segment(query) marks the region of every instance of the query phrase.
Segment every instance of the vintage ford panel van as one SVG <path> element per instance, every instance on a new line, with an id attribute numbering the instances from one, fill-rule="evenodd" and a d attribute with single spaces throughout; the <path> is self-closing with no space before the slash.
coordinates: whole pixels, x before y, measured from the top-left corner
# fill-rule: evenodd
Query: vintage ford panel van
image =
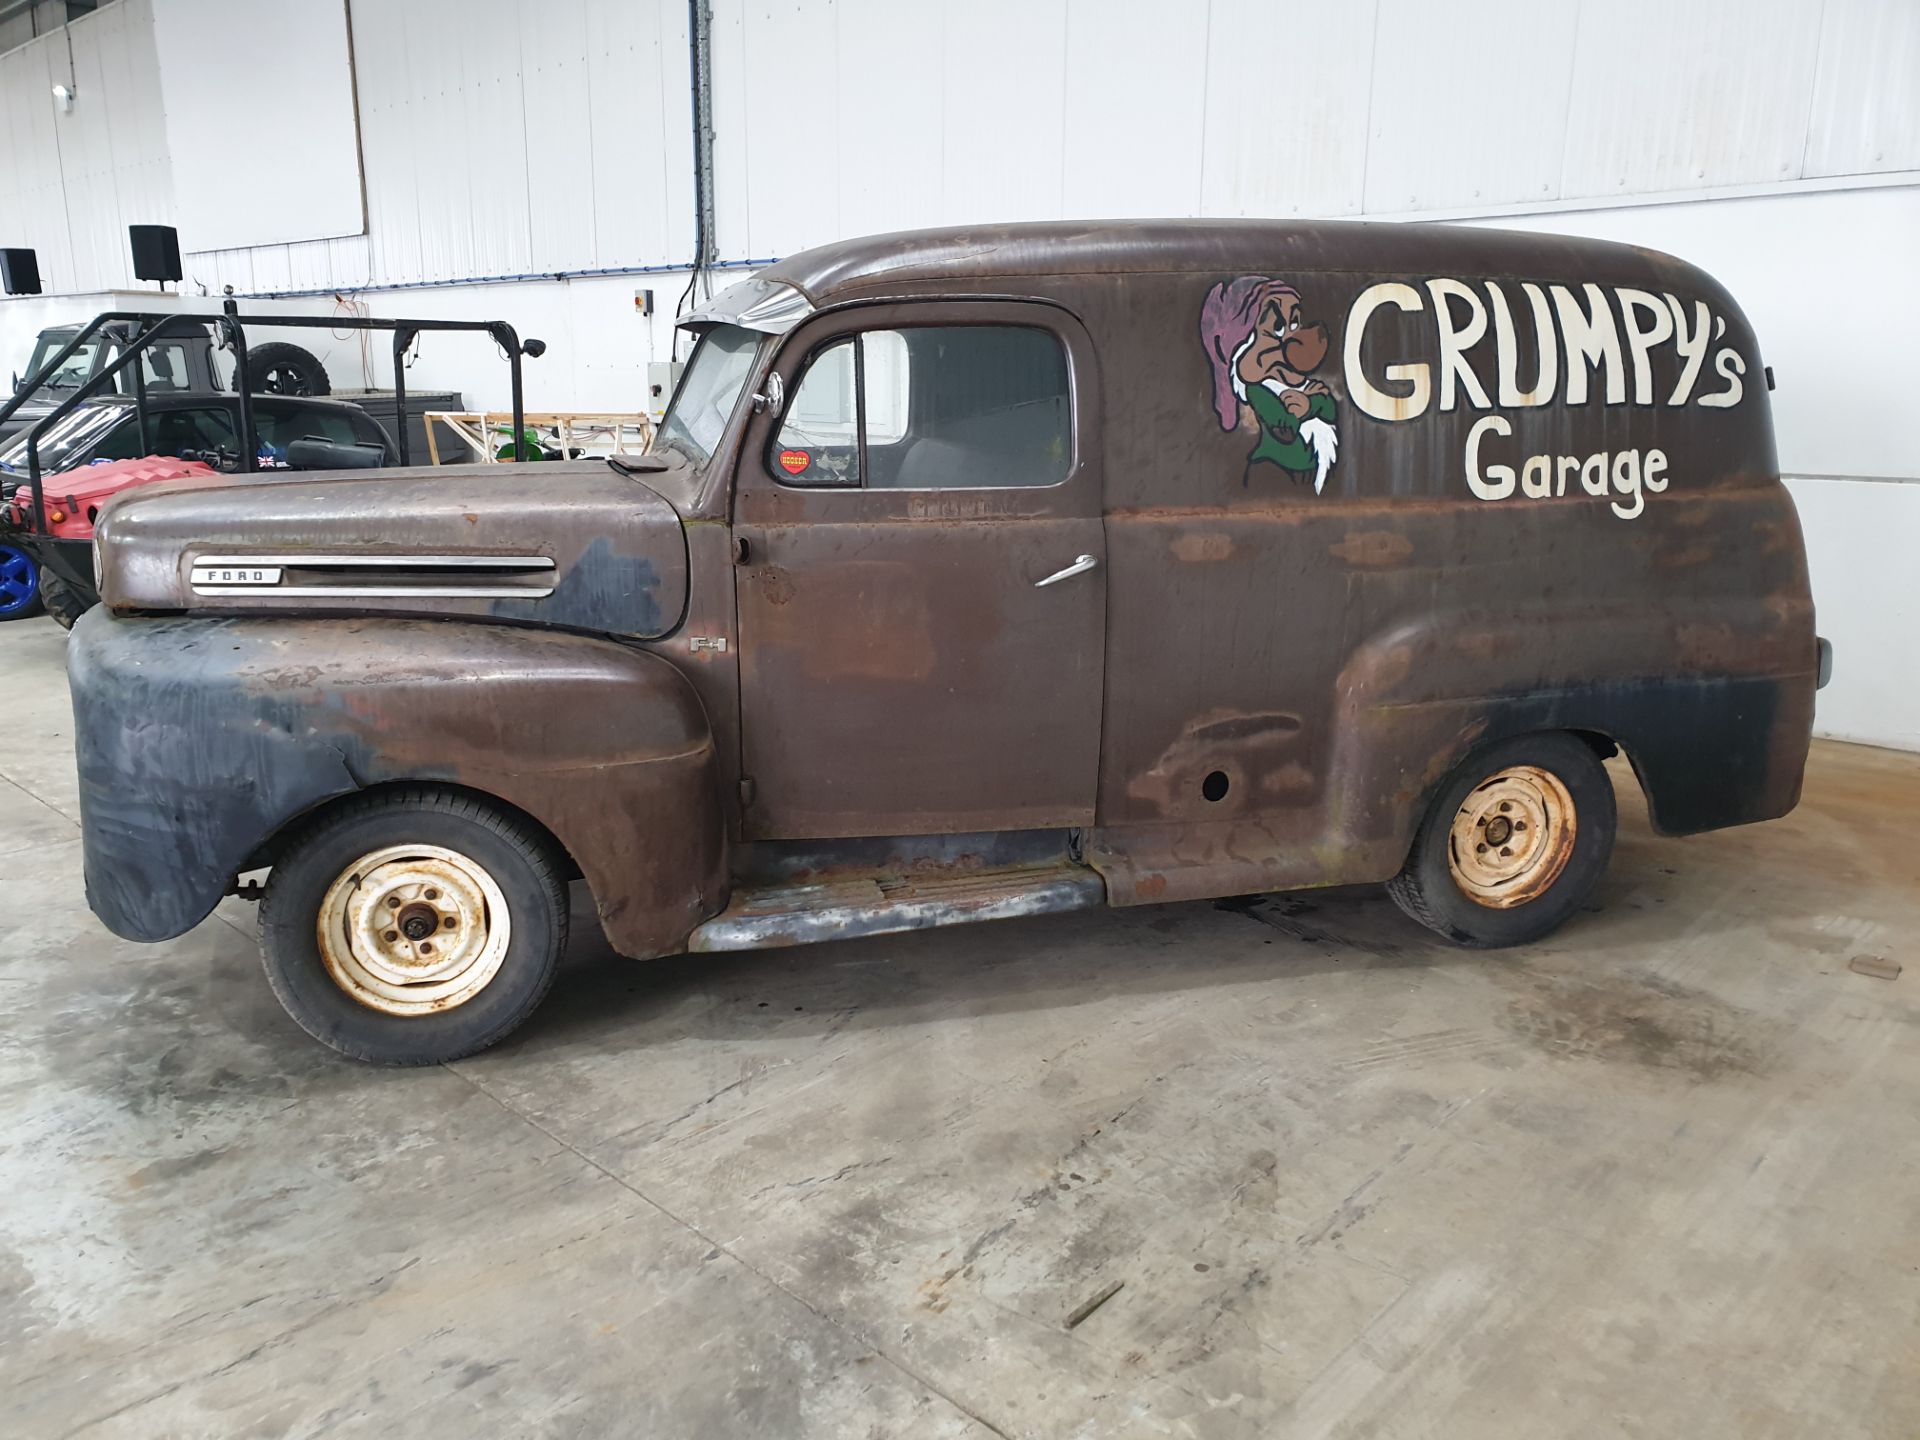
<path id="1" fill-rule="evenodd" d="M 698 340 L 652 453 L 642 461 L 467 469 L 175 482 L 113 505 L 98 527 L 103 606 L 76 628 L 71 654 L 90 904 L 118 935 L 160 941 L 199 923 L 242 874 L 270 866 L 260 924 L 268 979 L 302 1027 L 347 1054 L 399 1064 L 453 1058 L 500 1039 L 542 998 L 567 936 L 566 881 L 583 877 L 612 946 L 635 957 L 765 946 L 1071 908 L 1381 881 L 1413 919 L 1465 945 L 1525 943 L 1571 916 L 1608 862 L 1616 814 L 1602 757 L 1625 752 L 1660 832 L 1679 834 L 1780 816 L 1796 804 L 1821 670 L 1801 536 L 1775 461 L 1765 368 L 1741 310 L 1713 279 L 1666 255 L 1574 239 L 1409 225 L 1151 222 L 918 232 L 836 244 L 793 257 L 720 294 L 686 321 Z"/>

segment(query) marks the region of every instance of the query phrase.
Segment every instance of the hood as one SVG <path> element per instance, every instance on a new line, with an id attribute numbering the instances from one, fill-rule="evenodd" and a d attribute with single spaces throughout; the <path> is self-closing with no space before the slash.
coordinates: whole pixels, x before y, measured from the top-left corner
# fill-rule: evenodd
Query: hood
<path id="1" fill-rule="evenodd" d="M 0 423 L 0 448 L 12 443 L 32 425 L 47 416 L 56 406 L 58 399 L 43 388 L 24 401 L 16 411 Z"/>
<path id="2" fill-rule="evenodd" d="M 689 589 L 685 537 L 677 511 L 639 479 L 594 460 L 526 465 L 480 465 L 294 475 L 240 475 L 158 482 L 109 500 L 97 524 L 102 599 L 111 609 L 232 614 L 374 613 L 485 617 L 655 639 L 678 626 Z"/>

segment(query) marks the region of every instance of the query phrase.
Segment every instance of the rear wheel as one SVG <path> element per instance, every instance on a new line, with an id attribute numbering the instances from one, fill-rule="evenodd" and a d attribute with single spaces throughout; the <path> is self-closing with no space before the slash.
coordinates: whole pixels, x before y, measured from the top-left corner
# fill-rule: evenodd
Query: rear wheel
<path id="1" fill-rule="evenodd" d="M 261 908 L 261 946 L 269 980 L 287 1012 L 313 1037 L 349 1056 L 382 1064 L 421 1065 L 456 1059 L 495 1044 L 533 1012 L 551 984 L 568 933 L 566 891 L 546 838 L 518 819 L 459 792 L 424 787 L 365 796 L 332 810 L 299 834 L 276 861 Z"/>
<path id="2" fill-rule="evenodd" d="M 1586 742 L 1565 733 L 1546 733 L 1496 743 L 1471 757 L 1444 782 L 1424 819 L 1404 868 L 1388 885 L 1389 894 L 1410 917 L 1456 943 L 1478 948 L 1528 943 L 1552 932 L 1585 902 L 1610 860 L 1617 820 L 1614 794 L 1605 767 Z"/>
<path id="3" fill-rule="evenodd" d="M 0 543 L 0 621 L 24 618 L 40 613 L 42 606 L 40 591 L 41 570 L 32 556 L 22 548 L 9 544 Z"/>

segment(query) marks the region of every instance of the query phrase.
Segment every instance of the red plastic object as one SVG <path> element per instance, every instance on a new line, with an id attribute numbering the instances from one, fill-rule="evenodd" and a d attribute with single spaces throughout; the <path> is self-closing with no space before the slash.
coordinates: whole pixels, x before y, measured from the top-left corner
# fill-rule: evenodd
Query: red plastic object
<path id="1" fill-rule="evenodd" d="M 86 540 L 92 537 L 95 518 L 108 499 L 128 489 L 165 480 L 221 478 L 221 473 L 201 462 L 165 457 L 148 457 L 82 467 L 46 477 L 49 530 L 56 539 Z M 31 526 L 33 506 L 32 487 L 23 483 L 10 501 L 14 520 L 24 527 Z M 64 517 L 56 523 L 53 518 L 57 512 Z"/>

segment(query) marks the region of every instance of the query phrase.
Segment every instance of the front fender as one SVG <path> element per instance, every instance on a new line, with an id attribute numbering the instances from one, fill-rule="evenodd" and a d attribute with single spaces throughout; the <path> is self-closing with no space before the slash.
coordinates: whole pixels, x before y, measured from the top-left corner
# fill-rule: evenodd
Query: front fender
<path id="1" fill-rule="evenodd" d="M 726 864 L 712 739 L 703 710 L 685 678 L 668 661 L 609 641 L 545 630 L 455 621 L 119 619 L 98 608 L 76 625 L 69 652 L 89 904 L 113 932 L 137 941 L 172 938 L 206 918 L 235 875 L 293 819 L 336 797 L 390 782 L 444 782 L 496 796 L 538 820 L 564 845 L 592 889 L 610 944 L 624 953 L 643 956 L 677 950 L 693 927 L 726 903 Z"/>

